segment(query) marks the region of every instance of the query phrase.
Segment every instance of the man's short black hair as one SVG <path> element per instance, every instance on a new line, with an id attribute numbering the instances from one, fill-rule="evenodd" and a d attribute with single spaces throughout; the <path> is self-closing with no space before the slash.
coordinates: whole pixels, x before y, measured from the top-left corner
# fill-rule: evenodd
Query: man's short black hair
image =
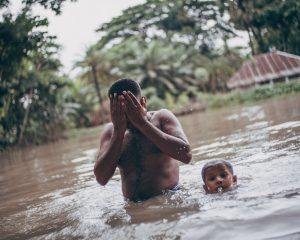
<path id="1" fill-rule="evenodd" d="M 232 175 L 234 174 L 233 169 L 233 168 L 230 162 L 223 160 L 217 159 L 219 160 L 213 160 L 205 164 L 202 169 L 201 173 L 203 181 L 204 183 L 205 179 L 205 173 L 208 168 L 213 167 L 219 165 L 225 165 L 231 173 Z"/>
<path id="2" fill-rule="evenodd" d="M 141 95 L 141 89 L 139 84 L 135 81 L 131 79 L 124 78 L 116 81 L 111 85 L 108 91 L 108 96 L 112 95 L 115 93 L 117 93 L 117 95 L 121 95 L 123 91 L 129 91 L 133 93 L 136 97 L 140 97 Z"/>

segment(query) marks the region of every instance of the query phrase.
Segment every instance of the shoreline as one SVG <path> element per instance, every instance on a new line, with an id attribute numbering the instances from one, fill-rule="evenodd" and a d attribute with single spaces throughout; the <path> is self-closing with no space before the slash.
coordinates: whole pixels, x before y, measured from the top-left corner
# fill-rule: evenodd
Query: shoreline
<path id="1" fill-rule="evenodd" d="M 200 93 L 197 100 L 188 105 L 174 110 L 170 110 L 178 117 L 183 116 L 191 114 L 198 112 L 204 112 L 210 110 L 223 108 L 230 107 L 240 106 L 244 105 L 258 103 L 270 99 L 274 99 L 280 97 L 291 95 L 298 94 L 300 93 L 300 81 L 295 81 L 288 83 L 275 83 L 272 87 L 268 86 L 261 86 L 258 88 L 252 88 L 240 90 L 234 90 L 227 93 L 211 94 L 206 94 Z M 98 129 L 100 131 L 104 124 L 103 124 L 87 128 L 78 128 L 68 129 L 64 131 L 63 136 L 55 141 L 51 141 L 39 144 L 30 144 L 22 146 L 15 145 L 7 147 L 7 148 L 1 151 L 1 153 L 17 150 L 29 147 L 39 146 L 48 144 L 52 142 L 56 142 L 62 139 L 65 140 L 75 138 L 79 135 L 85 135 Z"/>

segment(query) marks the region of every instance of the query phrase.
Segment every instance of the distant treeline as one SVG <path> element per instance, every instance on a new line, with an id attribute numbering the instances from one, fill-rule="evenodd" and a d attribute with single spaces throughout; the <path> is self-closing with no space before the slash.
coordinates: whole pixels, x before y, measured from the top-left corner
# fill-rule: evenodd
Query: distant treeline
<path id="1" fill-rule="evenodd" d="M 271 1 L 251 0 L 200 1 L 190 0 L 149 0 L 144 3 L 127 9 L 119 16 L 100 26 L 97 30 L 102 36 L 97 43 L 89 47 L 82 59 L 77 59 L 75 66 L 81 70 L 75 80 L 61 74 L 61 63 L 58 57 L 60 47 L 56 42 L 56 38 L 47 32 L 48 23 L 46 18 L 32 15 L 32 6 L 37 3 L 59 15 L 63 9 L 64 0 L 22 0 L 22 11 L 15 15 L 10 13 L 10 0 L 0 1 L 1 16 L 0 27 L 0 135 L 0 148 L 18 144 L 40 143 L 58 139 L 65 128 L 86 127 L 104 122 L 109 119 L 108 105 L 106 91 L 111 82 L 122 77 L 129 77 L 139 81 L 147 97 L 150 110 L 162 106 L 180 106 L 197 100 L 199 93 L 207 94 L 228 91 L 226 83 L 229 78 L 239 67 L 243 60 L 251 54 L 263 53 L 274 49 L 300 55 L 300 0 L 275 0 Z M 243 32 L 247 34 L 249 40 L 246 48 L 238 46 L 233 47 L 231 41 Z"/>

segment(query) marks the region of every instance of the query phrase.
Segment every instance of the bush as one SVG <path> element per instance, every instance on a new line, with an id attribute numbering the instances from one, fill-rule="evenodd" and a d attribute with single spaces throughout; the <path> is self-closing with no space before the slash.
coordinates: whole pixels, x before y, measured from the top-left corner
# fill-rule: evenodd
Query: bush
<path id="1" fill-rule="evenodd" d="M 177 106 L 182 107 L 183 107 L 189 104 L 189 99 L 188 97 L 185 93 L 180 95 L 179 96 L 177 100 Z"/>
<path id="2" fill-rule="evenodd" d="M 153 87 L 148 87 L 142 90 L 142 95 L 147 97 L 147 99 L 149 99 L 153 96 L 157 95 L 157 92 L 155 88 Z"/>
<path id="3" fill-rule="evenodd" d="M 155 110 L 162 109 L 160 108 L 165 108 L 166 106 L 165 102 L 163 100 L 156 96 L 153 96 L 148 99 L 147 107 L 148 105 L 148 110 L 154 111 Z"/>
<path id="4" fill-rule="evenodd" d="M 169 93 L 167 93 L 169 92 L 165 93 L 165 101 L 167 108 L 171 110 L 171 111 L 175 110 L 176 106 L 175 100 L 173 96 Z"/>

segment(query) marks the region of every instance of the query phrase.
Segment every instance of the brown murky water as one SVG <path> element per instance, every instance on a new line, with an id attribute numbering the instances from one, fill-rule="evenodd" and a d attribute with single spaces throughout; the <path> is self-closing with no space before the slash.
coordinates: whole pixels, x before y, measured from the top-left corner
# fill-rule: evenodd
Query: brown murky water
<path id="1" fill-rule="evenodd" d="M 117 173 L 105 187 L 98 186 L 93 175 L 93 164 L 98 145 L 98 131 L 66 141 L 4 154 L 0 155 L 0 188 L 1 192 L 0 203 L 0 239 L 215 239 L 219 238 L 232 239 L 300 239 L 300 182 L 299 178 L 300 168 L 300 94 L 267 101 L 261 104 L 224 109 L 186 116 L 180 119 L 189 138 L 193 149 L 193 159 L 190 165 L 180 165 L 180 179 L 183 189 L 173 194 L 168 193 L 140 203 L 125 202 L 122 197 L 120 186 L 120 178 Z M 231 161 L 238 178 L 238 186 L 232 191 L 222 194 L 205 195 L 200 174 L 202 164 L 214 158 L 223 158 Z"/>

